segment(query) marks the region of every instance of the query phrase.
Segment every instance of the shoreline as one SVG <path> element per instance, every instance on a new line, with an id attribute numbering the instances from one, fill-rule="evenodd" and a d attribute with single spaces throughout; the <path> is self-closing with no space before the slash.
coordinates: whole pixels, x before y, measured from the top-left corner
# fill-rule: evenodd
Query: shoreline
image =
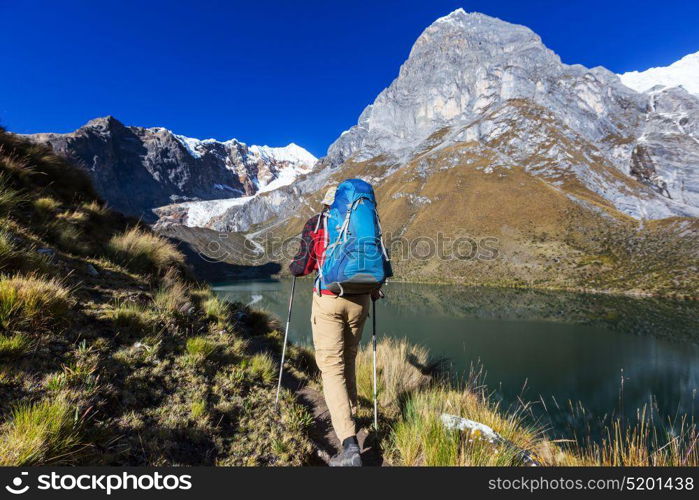
<path id="1" fill-rule="evenodd" d="M 525 285 L 509 285 L 470 284 L 454 281 L 422 280 L 408 280 L 391 278 L 386 284 L 396 283 L 420 285 L 432 285 L 455 286 L 466 288 L 482 288 L 516 290 L 530 290 L 539 291 L 562 292 L 591 295 L 601 295 L 615 297 L 626 297 L 640 299 L 648 299 L 653 298 L 657 299 L 692 302 L 699 301 L 699 295 L 670 294 L 633 290 L 628 291 L 577 287 L 566 287 Z M 229 283 L 238 283 L 262 281 L 279 281 L 293 278 L 289 275 L 283 274 L 257 278 L 248 277 L 221 282 L 208 281 L 209 285 L 214 288 Z M 311 277 L 299 277 L 298 280 L 311 280 Z"/>

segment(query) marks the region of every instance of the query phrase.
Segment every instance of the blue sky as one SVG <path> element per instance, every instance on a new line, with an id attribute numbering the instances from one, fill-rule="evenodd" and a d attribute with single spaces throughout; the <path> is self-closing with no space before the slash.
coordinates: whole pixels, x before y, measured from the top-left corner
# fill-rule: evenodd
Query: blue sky
<path id="1" fill-rule="evenodd" d="M 699 2 L 666 0 L 662 2 L 624 1 L 458 1 L 440 0 L 418 1 L 250 1 L 244 2 L 132 0 L 110 1 L 0 0 L 0 124 L 15 132 L 71 131 L 95 116 L 113 115 L 128 125 L 163 126 L 192 137 L 226 139 L 235 137 L 245 142 L 278 146 L 294 141 L 320 156 L 340 133 L 354 124 L 363 108 L 392 81 L 419 33 L 437 18 L 457 8 L 481 12 L 532 28 L 567 63 L 604 66 L 618 72 L 669 64 L 689 53 L 699 51 Z"/>

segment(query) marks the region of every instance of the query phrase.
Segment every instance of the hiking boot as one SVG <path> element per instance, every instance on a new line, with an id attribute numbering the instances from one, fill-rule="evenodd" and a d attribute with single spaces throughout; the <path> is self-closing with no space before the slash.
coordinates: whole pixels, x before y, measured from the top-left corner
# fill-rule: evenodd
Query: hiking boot
<path id="1" fill-rule="evenodd" d="M 350 444 L 345 447 L 344 446 L 342 451 L 330 459 L 329 464 L 332 467 L 358 467 L 362 466 L 362 462 L 360 454 L 360 447 L 356 444 Z"/>
<path id="2" fill-rule="evenodd" d="M 329 465 L 332 467 L 357 467 L 362 466 L 359 443 L 356 436 L 351 436 L 342 441 L 342 451 L 330 459 Z"/>

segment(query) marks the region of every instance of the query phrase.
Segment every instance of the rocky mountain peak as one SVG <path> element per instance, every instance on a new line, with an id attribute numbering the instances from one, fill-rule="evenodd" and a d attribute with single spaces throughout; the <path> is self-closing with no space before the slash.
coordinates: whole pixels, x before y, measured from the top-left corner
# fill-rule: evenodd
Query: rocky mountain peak
<path id="1" fill-rule="evenodd" d="M 541 49 L 545 49 L 539 36 L 527 27 L 510 23 L 497 18 L 488 16 L 477 12 L 469 13 L 460 8 L 454 11 L 448 15 L 438 19 L 423 31 L 414 44 L 409 57 L 417 56 L 420 51 L 425 50 L 432 51 L 431 44 L 455 49 L 460 45 L 474 52 L 490 50 L 495 47 L 502 47 L 511 46 L 514 50 L 529 49 L 531 44 L 539 44 Z"/>
<path id="2" fill-rule="evenodd" d="M 434 83 L 439 84 L 440 80 L 450 79 L 456 83 L 463 81 L 465 72 L 493 67 L 505 64 L 521 67 L 530 64 L 538 65 L 560 63 L 558 56 L 544 46 L 539 36 L 526 27 L 510 23 L 478 13 L 467 13 L 462 9 L 458 9 L 449 15 L 439 19 L 427 28 L 418 38 L 412 48 L 408 59 L 401 69 L 398 78 L 404 78 L 412 74 L 421 77 L 431 76 Z"/>
<path id="3" fill-rule="evenodd" d="M 387 153 L 402 158 L 433 133 L 445 127 L 469 123 L 491 108 L 513 99 L 527 99 L 554 111 L 568 125 L 586 128 L 585 134 L 596 139 L 619 132 L 619 126 L 609 116 L 632 108 L 643 109 L 646 103 L 637 94 L 623 86 L 615 75 L 603 69 L 588 69 L 578 65 L 571 66 L 563 64 L 555 53 L 544 46 L 539 36 L 527 28 L 481 14 L 457 10 L 429 26 L 418 38 L 397 77 L 360 116 L 358 124 L 344 134 L 329 148 L 328 156 L 331 163 L 336 166 L 355 154 L 364 159 Z M 616 88 L 613 97 L 608 90 L 610 86 Z"/>
<path id="4" fill-rule="evenodd" d="M 394 81 L 362 112 L 356 125 L 344 133 L 330 146 L 325 164 L 337 167 L 348 160 L 363 161 L 380 158 L 383 164 L 403 164 L 431 149 L 467 142 L 494 149 L 501 160 L 546 178 L 574 177 L 592 192 L 610 201 L 616 208 L 633 217 L 652 218 L 699 214 L 699 197 L 695 186 L 699 179 L 699 141 L 694 134 L 696 118 L 693 96 L 675 92 L 663 96 L 640 93 L 623 84 L 618 76 L 602 67 L 589 69 L 581 65 L 566 65 L 530 29 L 478 13 L 467 13 L 460 9 L 432 23 L 418 38 Z M 672 143 L 662 142 L 661 137 L 673 137 Z"/>
<path id="5" fill-rule="evenodd" d="M 111 115 L 108 115 L 103 117 L 99 117 L 89 120 L 86 124 L 81 127 L 81 129 L 93 129 L 102 132 L 107 132 L 117 130 L 123 130 L 127 127 L 120 121 Z"/>

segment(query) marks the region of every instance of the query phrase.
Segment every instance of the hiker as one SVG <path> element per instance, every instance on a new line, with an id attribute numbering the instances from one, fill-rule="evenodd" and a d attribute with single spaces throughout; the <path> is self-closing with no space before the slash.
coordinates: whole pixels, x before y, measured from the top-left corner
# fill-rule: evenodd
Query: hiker
<path id="1" fill-rule="evenodd" d="M 364 181 L 351 179 L 329 188 L 322 201 L 323 211 L 307 220 L 302 233 L 301 245 L 289 268 L 293 276 L 304 276 L 314 271 L 318 273 L 314 283 L 311 322 L 316 362 L 321 373 L 324 397 L 330 413 L 333 428 L 343 449 L 329 461 L 331 466 L 361 466 L 360 450 L 353 418 L 357 405 L 357 393 L 355 363 L 363 328 L 372 301 L 383 296 L 380 289 L 386 278 L 392 275 L 387 253 L 383 245 L 373 189 Z M 354 269 L 354 274 L 346 275 L 347 269 Z M 344 265 L 337 265 L 341 259 Z"/>

